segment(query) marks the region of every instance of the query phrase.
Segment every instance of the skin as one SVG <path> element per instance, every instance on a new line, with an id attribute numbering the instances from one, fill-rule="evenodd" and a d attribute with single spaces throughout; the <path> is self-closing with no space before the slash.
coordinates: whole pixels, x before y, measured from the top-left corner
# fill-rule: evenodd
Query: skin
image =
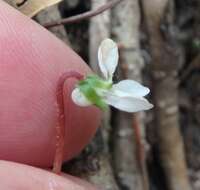
<path id="1" fill-rule="evenodd" d="M 83 74 L 89 73 L 90 69 L 86 65 L 74 52 L 46 30 L 2 1 L 0 1 L 0 159 L 10 161 L 21 163 L 44 168 L 52 166 L 55 149 L 55 128 L 58 116 L 56 105 L 56 85 L 59 78 L 64 72 L 71 70 L 75 70 Z M 82 108 L 75 105 L 71 100 L 71 91 L 76 81 L 73 79 L 66 81 L 64 89 L 66 126 L 65 140 L 65 160 L 68 160 L 79 153 L 83 148 L 91 139 L 95 132 L 99 124 L 100 118 L 100 111 L 94 107 Z M 3 188 L 1 183 L 0 188 L 5 190 L 10 189 L 39 189 L 48 189 L 48 176 L 55 178 L 56 183 L 60 184 L 59 188 L 53 188 L 62 190 L 66 184 L 66 189 L 72 189 L 73 186 L 75 190 L 89 189 L 86 183 L 75 180 L 68 176 L 64 178 L 55 175 L 48 172 L 27 166 L 14 163 L 1 161 L 0 164 L 0 177 L 3 182 Z M 9 185 L 11 180 L 13 186 Z"/>
<path id="2" fill-rule="evenodd" d="M 97 190 L 97 188 L 90 184 L 86 182 L 75 177 L 74 177 L 67 175 L 59 176 L 53 173 L 43 170 L 29 166 L 15 163 L 12 162 L 0 161 L 0 177 L 1 181 L 0 188 L 4 190 Z"/>

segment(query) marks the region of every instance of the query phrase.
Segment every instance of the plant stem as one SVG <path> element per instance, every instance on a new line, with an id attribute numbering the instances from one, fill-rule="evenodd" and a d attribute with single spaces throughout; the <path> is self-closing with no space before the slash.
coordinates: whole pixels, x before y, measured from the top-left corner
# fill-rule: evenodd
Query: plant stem
<path id="1" fill-rule="evenodd" d="M 149 183 L 147 170 L 146 166 L 145 155 L 145 148 L 143 142 L 142 143 L 141 130 L 139 124 L 138 118 L 137 114 L 134 114 L 133 119 L 133 126 L 135 139 L 136 147 L 136 154 L 140 170 L 143 180 L 143 188 L 144 190 L 148 190 L 149 188 Z"/>
<path id="2" fill-rule="evenodd" d="M 56 95 L 58 110 L 58 122 L 56 126 L 56 148 L 53 166 L 53 172 L 57 174 L 60 174 L 62 165 L 64 152 L 65 138 L 65 116 L 64 97 L 64 85 L 67 79 L 74 78 L 78 80 L 79 80 L 83 79 L 83 75 L 75 71 L 69 71 L 67 72 L 66 72 L 60 77 L 58 82 L 57 84 Z"/>

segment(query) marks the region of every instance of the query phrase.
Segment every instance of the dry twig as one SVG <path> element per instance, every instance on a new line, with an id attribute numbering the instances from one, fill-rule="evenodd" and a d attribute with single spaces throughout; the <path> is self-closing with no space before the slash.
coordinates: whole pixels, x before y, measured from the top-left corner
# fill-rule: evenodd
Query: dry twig
<path id="1" fill-rule="evenodd" d="M 143 128 L 143 121 L 141 117 L 142 114 L 138 114 L 137 123 L 136 130 L 132 128 L 133 122 L 133 115 L 131 114 L 120 112 L 117 116 L 115 129 L 118 137 L 114 139 L 115 146 L 114 149 L 114 164 L 117 176 L 119 180 L 119 184 L 123 187 L 125 186 L 128 189 L 132 190 L 136 189 L 140 190 L 148 189 L 148 177 L 146 176 L 146 172 L 143 172 L 146 168 L 144 160 L 141 156 L 140 152 L 144 153 L 143 148 L 143 140 L 139 133 L 136 133 Z M 112 10 L 112 33 L 116 40 L 119 44 L 120 50 L 120 64 L 123 78 L 129 78 L 134 80 L 141 81 L 141 71 L 143 67 L 143 60 L 139 51 L 139 44 L 140 8 L 138 0 L 128 0 L 125 2 L 123 2 Z M 124 151 L 124 147 L 126 147 L 126 151 Z M 140 130 L 138 127 L 139 124 Z"/>
<path id="2" fill-rule="evenodd" d="M 190 187 L 187 175 L 187 171 L 182 137 L 180 133 L 179 126 L 178 94 L 178 85 L 177 87 L 178 80 L 177 76 L 178 70 L 178 60 L 177 49 L 178 49 L 175 37 L 169 31 L 174 27 L 174 15 L 173 1 L 167 0 L 158 1 L 156 0 L 143 0 L 144 13 L 146 21 L 152 57 L 152 71 L 154 90 L 153 92 L 155 108 L 154 108 L 156 119 L 156 132 L 158 139 L 160 155 L 159 155 L 162 167 L 165 174 L 168 187 L 169 190 L 176 190 L 180 189 L 185 190 L 189 190 Z M 166 30 L 161 32 L 161 25 L 165 24 Z"/>
<path id="3" fill-rule="evenodd" d="M 124 0 L 115 0 L 111 1 L 100 7 L 98 9 L 89 11 L 78 15 L 67 18 L 62 19 L 57 21 L 44 24 L 43 26 L 47 28 L 54 27 L 59 25 L 73 23 L 81 21 L 85 19 L 87 19 L 100 14 L 105 11 L 112 8 L 119 3 L 123 1 Z"/>
<path id="4" fill-rule="evenodd" d="M 111 26 L 110 19 L 110 10 L 109 10 L 105 12 L 95 17 L 94 17 L 90 20 L 90 24 L 89 33 L 90 37 L 89 44 L 90 48 L 89 57 L 90 61 L 90 65 L 95 72 L 101 74 L 101 73 L 98 66 L 97 56 L 98 48 L 102 40 L 103 40 L 110 37 L 110 24 Z M 108 0 L 92 0 L 91 2 L 91 6 L 94 10 L 103 5 L 107 4 L 110 1 Z M 99 35 L 96 35 L 97 34 Z"/>
<path id="5" fill-rule="evenodd" d="M 102 138 L 104 146 L 103 149 L 104 149 L 101 153 L 101 155 L 97 156 L 98 161 L 99 159 L 100 168 L 94 175 L 90 176 L 87 177 L 87 180 L 102 188 L 106 190 L 119 190 L 113 171 L 108 154 L 108 147 L 111 128 L 110 123 L 110 110 L 109 110 L 103 113 L 102 127 L 99 130 L 100 133 L 102 133 Z M 110 10 L 107 11 L 91 19 L 89 31 L 89 61 L 90 65 L 95 73 L 99 73 L 100 75 L 100 72 L 97 61 L 97 56 L 98 48 L 102 40 L 103 40 L 110 37 Z M 103 5 L 107 4 L 110 0 L 91 0 L 91 6 L 94 10 Z"/>

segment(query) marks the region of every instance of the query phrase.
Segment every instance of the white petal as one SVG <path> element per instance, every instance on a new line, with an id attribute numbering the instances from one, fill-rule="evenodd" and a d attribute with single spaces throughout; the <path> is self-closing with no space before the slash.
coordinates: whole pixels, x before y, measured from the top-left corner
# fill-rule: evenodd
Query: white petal
<path id="1" fill-rule="evenodd" d="M 112 78 L 114 72 L 115 72 L 118 62 L 119 55 L 118 54 L 118 47 L 116 43 L 110 39 L 105 39 L 101 44 L 98 51 L 98 56 L 99 66 L 101 71 L 106 79 Z"/>
<path id="2" fill-rule="evenodd" d="M 151 109 L 154 106 L 148 102 L 145 98 L 141 97 L 142 98 L 132 97 L 120 97 L 113 95 L 109 94 L 105 99 L 105 102 L 110 105 L 120 110 L 132 113 L 133 112 L 137 112 L 139 111 Z"/>
<path id="3" fill-rule="evenodd" d="M 81 93 L 81 91 L 77 88 L 75 88 L 72 92 L 71 96 L 74 103 L 80 106 L 89 106 L 93 104 Z"/>
<path id="4" fill-rule="evenodd" d="M 123 80 L 118 83 L 114 85 L 113 85 L 112 89 L 113 93 L 114 93 L 119 96 L 124 96 L 137 97 L 141 97 L 146 95 L 151 91 L 148 88 L 143 86 L 137 82 L 132 80 Z"/>

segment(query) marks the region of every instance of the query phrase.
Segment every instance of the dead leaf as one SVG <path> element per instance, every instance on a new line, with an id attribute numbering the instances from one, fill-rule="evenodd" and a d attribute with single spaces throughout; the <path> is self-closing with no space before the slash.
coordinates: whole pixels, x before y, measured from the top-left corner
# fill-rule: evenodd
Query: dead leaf
<path id="1" fill-rule="evenodd" d="M 38 13 L 40 11 L 61 1 L 63 0 L 4 0 L 12 6 L 14 7 L 26 15 L 30 17 L 32 17 Z"/>

